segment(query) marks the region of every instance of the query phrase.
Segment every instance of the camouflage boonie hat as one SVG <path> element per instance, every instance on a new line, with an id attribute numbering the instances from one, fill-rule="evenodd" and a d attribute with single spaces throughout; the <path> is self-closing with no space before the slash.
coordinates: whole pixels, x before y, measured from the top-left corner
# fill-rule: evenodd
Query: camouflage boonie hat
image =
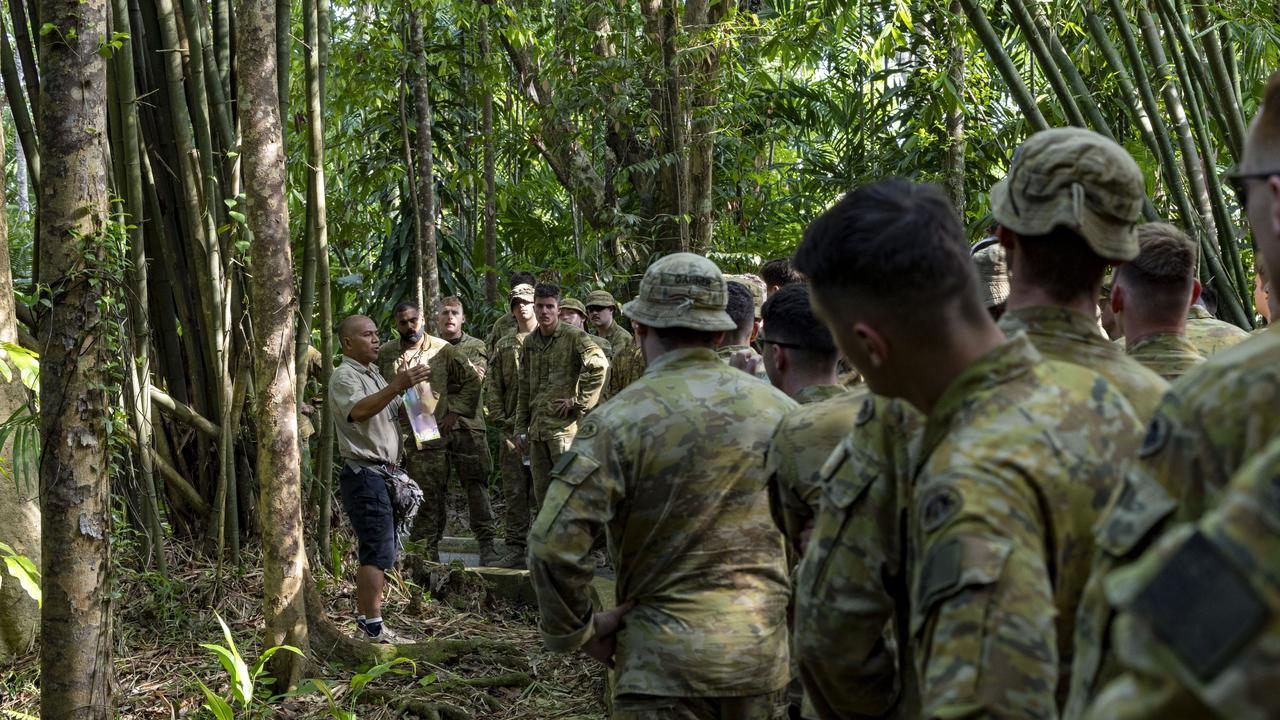
<path id="1" fill-rule="evenodd" d="M 566 309 L 572 310 L 577 312 L 585 318 L 587 317 L 587 312 L 585 307 L 582 302 L 574 298 L 564 298 L 559 303 L 559 307 L 561 310 Z"/>
<path id="2" fill-rule="evenodd" d="M 617 307 L 617 303 L 614 297 L 608 292 L 602 289 L 591 291 L 586 297 L 585 302 L 586 307 L 598 306 L 601 307 Z"/>
<path id="3" fill-rule="evenodd" d="M 514 286 L 509 295 L 509 301 L 521 300 L 530 303 L 534 302 L 534 287 L 528 284 L 522 284 Z"/>
<path id="4" fill-rule="evenodd" d="M 765 298 L 766 288 L 762 279 L 755 275 L 749 274 L 736 274 L 725 276 L 726 281 L 736 282 L 748 288 L 752 295 L 754 308 L 754 316 L 757 320 L 762 318 L 762 308 Z"/>
<path id="5" fill-rule="evenodd" d="M 725 280 L 718 267 L 710 260 L 702 256 L 689 253 L 675 253 L 661 258 L 648 267 L 640 284 L 638 296 L 623 306 L 623 311 L 636 322 L 655 328 L 681 327 L 697 330 L 714 332 L 735 330 L 737 326 L 725 311 L 728 296 Z"/>
<path id="6" fill-rule="evenodd" d="M 1007 177 L 994 185 L 990 193 L 991 210 L 996 221 L 1020 235 L 1035 236 L 1048 234 L 1057 226 L 1076 231 L 1093 251 L 1106 260 L 1130 261 L 1139 253 L 1135 230 L 1145 199 L 1145 183 L 1142 172 L 1132 157 L 1123 147 L 1095 132 L 1079 128 L 1056 128 L 1035 133 L 1015 151 Z"/>
<path id="7" fill-rule="evenodd" d="M 972 256 L 979 275 L 981 292 L 984 306 L 990 308 L 997 306 L 1006 301 L 1010 293 L 1009 274 L 1006 255 L 1004 249 L 995 238 L 987 238 L 975 245 L 972 250 Z"/>

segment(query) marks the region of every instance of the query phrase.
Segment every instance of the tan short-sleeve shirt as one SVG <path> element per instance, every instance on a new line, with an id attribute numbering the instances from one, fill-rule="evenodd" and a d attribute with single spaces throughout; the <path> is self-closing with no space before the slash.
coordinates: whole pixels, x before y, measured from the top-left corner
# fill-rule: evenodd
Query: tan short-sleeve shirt
<path id="1" fill-rule="evenodd" d="M 377 462 L 396 463 L 401 453 L 401 438 L 397 419 L 403 400 L 397 396 L 382 411 L 363 421 L 354 422 L 349 419 L 349 413 L 360 400 L 386 387 L 386 381 L 373 365 L 362 365 L 345 356 L 331 374 L 328 392 L 330 408 L 334 418 L 339 455 L 344 458 Z"/>

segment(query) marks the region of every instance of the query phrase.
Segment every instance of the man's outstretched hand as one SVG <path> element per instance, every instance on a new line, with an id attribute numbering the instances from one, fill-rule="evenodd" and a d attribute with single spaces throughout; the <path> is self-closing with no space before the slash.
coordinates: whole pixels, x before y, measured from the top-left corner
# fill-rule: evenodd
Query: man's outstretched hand
<path id="1" fill-rule="evenodd" d="M 616 648 L 617 632 L 623 625 L 623 616 L 634 607 L 635 602 L 627 602 L 608 611 L 597 613 L 593 616 L 594 632 L 592 638 L 583 645 L 582 651 L 610 668 L 615 666 L 614 656 Z"/>

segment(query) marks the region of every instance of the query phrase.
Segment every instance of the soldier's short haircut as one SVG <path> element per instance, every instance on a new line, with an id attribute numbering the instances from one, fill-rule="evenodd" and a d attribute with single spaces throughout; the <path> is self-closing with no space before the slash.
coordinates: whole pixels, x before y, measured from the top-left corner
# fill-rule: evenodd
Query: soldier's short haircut
<path id="1" fill-rule="evenodd" d="M 1048 234 L 1039 236 L 1018 236 L 1018 246 L 1023 259 L 1016 269 L 1011 267 L 1011 273 L 1020 272 L 1025 273 L 1019 282 L 1029 284 L 1042 290 L 1053 300 L 1060 303 L 1072 302 L 1083 294 L 1092 296 L 1094 287 L 1100 283 L 1110 262 L 1097 254 L 1076 231 L 1059 226 Z"/>
<path id="2" fill-rule="evenodd" d="M 514 271 L 509 275 L 509 280 L 512 287 L 522 284 L 535 285 L 537 282 L 537 278 L 533 273 L 526 271 Z"/>
<path id="3" fill-rule="evenodd" d="M 769 340 L 798 346 L 790 350 L 811 356 L 814 360 L 835 363 L 838 353 L 830 331 L 814 314 L 810 300 L 809 290 L 804 284 L 791 284 L 777 291 L 763 304 L 762 315 L 765 329 L 764 336 Z"/>
<path id="4" fill-rule="evenodd" d="M 1216 291 L 1209 285 L 1203 285 L 1199 299 L 1200 304 L 1212 315 L 1217 316 L 1218 306 L 1218 297 Z"/>
<path id="5" fill-rule="evenodd" d="M 459 297 L 455 296 L 447 296 L 442 299 L 440 303 L 440 309 L 451 306 L 456 307 L 465 312 L 465 309 L 463 303 Z"/>
<path id="6" fill-rule="evenodd" d="M 760 275 L 768 287 L 784 287 L 796 283 L 802 282 L 802 277 L 795 269 L 790 258 L 777 258 L 764 263 L 760 269 Z"/>
<path id="7" fill-rule="evenodd" d="M 392 313 L 393 317 L 396 317 L 405 311 L 411 309 L 416 311 L 420 310 L 417 304 L 409 301 L 403 301 L 394 306 Z"/>
<path id="8" fill-rule="evenodd" d="M 1186 234 L 1176 227 L 1167 223 L 1149 223 L 1139 226 L 1137 233 L 1140 252 L 1136 258 L 1120 266 L 1116 272 L 1120 281 L 1127 289 L 1126 300 L 1147 312 L 1163 317 L 1185 315 L 1194 283 L 1197 254 L 1197 246 Z"/>
<path id="9" fill-rule="evenodd" d="M 561 287 L 553 283 L 538 283 L 535 287 L 534 293 L 535 299 L 540 298 L 553 298 L 558 301 L 561 297 Z"/>
<path id="10" fill-rule="evenodd" d="M 727 313 L 737 326 L 739 334 L 748 332 L 753 325 L 755 318 L 754 297 L 749 288 L 742 284 L 735 281 L 728 281 L 727 286 L 728 294 L 726 308 Z"/>
<path id="11" fill-rule="evenodd" d="M 873 314 L 906 327 L 923 327 L 911 321 L 933 316 L 938 308 L 959 298 L 968 305 L 968 312 L 985 314 L 978 292 L 978 281 L 965 233 L 946 196 L 937 187 L 893 178 L 853 190 L 809 224 L 794 257 L 795 268 L 807 277 L 815 293 L 826 302 L 832 293 L 840 293 L 836 307 L 856 307 L 859 312 Z"/>

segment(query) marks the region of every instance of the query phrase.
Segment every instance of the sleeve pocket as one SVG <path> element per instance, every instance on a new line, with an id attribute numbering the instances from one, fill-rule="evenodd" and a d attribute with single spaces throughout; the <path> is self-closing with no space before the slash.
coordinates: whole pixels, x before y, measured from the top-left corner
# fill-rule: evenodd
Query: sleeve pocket
<path id="1" fill-rule="evenodd" d="M 577 487 L 598 470 L 600 465 L 593 459 L 571 450 L 563 454 L 552 470 L 552 479 L 540 510 L 531 530 L 533 536 L 544 537 L 561 513 L 564 505 L 569 501 Z"/>

